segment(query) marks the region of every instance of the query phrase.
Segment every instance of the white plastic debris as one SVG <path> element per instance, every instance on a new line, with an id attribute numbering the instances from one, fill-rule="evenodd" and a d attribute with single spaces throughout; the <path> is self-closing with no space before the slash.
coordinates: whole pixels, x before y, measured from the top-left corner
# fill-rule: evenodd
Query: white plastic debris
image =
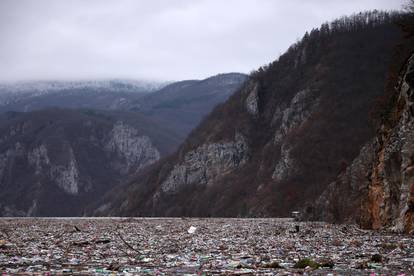
<path id="1" fill-rule="evenodd" d="M 195 274 L 218 275 L 292 275 L 296 273 L 322 275 L 360 275 L 375 271 L 375 275 L 414 275 L 414 238 L 404 238 L 399 234 L 374 231 L 362 231 L 354 225 L 336 225 L 312 222 L 294 222 L 289 219 L 251 219 L 213 218 L 205 219 L 157 218 L 145 219 L 137 218 L 126 224 L 124 220 L 115 218 L 95 219 L 91 218 L 69 219 L 34 219 L 0 218 L 0 274 L 13 275 L 42 274 L 61 275 L 65 273 L 80 275 L 167 275 L 197 275 Z M 324 266 L 316 270 L 308 268 L 295 268 L 296 263 L 305 258 Z M 381 263 L 372 263 L 374 253 L 383 256 Z M 290 232 L 296 225 L 300 225 L 300 234 Z M 73 231 L 73 225 L 77 225 L 82 232 Z M 341 241 L 340 245 L 336 245 L 337 239 Z"/>
<path id="2" fill-rule="evenodd" d="M 196 227 L 192 226 L 186 231 L 190 234 L 194 234 L 197 229 Z"/>

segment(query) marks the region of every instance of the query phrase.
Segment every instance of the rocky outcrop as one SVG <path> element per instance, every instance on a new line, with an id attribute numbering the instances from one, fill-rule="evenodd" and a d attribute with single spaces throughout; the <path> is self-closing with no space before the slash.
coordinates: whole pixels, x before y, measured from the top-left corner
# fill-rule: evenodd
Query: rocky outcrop
<path id="1" fill-rule="evenodd" d="M 298 170 L 298 168 L 296 164 L 295 165 L 295 161 L 291 155 L 290 151 L 291 151 L 288 144 L 283 144 L 282 147 L 281 152 L 281 156 L 278 162 L 275 167 L 272 177 L 275 181 L 279 181 L 290 178 L 288 177 L 292 175 L 293 175 L 296 170 Z"/>
<path id="2" fill-rule="evenodd" d="M 104 193 L 118 184 L 130 174 L 136 173 L 159 159 L 161 155 L 171 150 L 175 140 L 170 141 L 168 136 L 158 137 L 164 133 L 170 133 L 159 128 L 153 122 L 150 129 L 144 129 L 150 122 L 145 121 L 138 114 L 134 114 L 133 120 L 129 120 L 129 114 L 66 110 L 46 110 L 37 112 L 23 113 L 13 113 L 0 115 L 0 131 L 1 135 L 0 146 L 0 215 L 29 216 L 71 216 L 82 215 L 83 210 L 87 205 L 101 197 Z"/>
<path id="3" fill-rule="evenodd" d="M 66 193 L 70 195 L 78 195 L 80 187 L 79 178 L 79 172 L 77 162 L 72 147 L 66 145 L 62 146 L 65 152 L 65 157 L 63 163 L 54 161 L 51 161 L 48 155 L 48 147 L 44 144 L 39 145 L 41 146 L 36 147 L 27 153 L 27 158 L 29 167 L 34 168 L 34 175 L 37 176 L 50 178 L 54 183 Z"/>
<path id="4" fill-rule="evenodd" d="M 110 159 L 113 165 L 113 169 L 117 170 L 122 174 L 136 172 L 160 159 L 160 152 L 154 146 L 148 136 L 143 135 L 139 135 L 138 130 L 118 120 L 114 125 L 108 136 L 104 149 L 111 153 L 113 153 L 118 157 Z M 80 189 L 89 189 L 84 182 L 82 185 L 78 162 L 71 145 L 63 145 L 62 148 L 64 157 L 62 161 L 56 160 L 51 161 L 48 155 L 48 148 L 44 143 L 37 147 L 27 153 L 28 164 L 34 168 L 34 174 L 40 176 L 47 177 L 67 194 L 72 195 L 76 195 L 80 193 Z M 86 126 L 91 127 L 93 122 L 88 121 Z"/>
<path id="5" fill-rule="evenodd" d="M 281 110 L 280 105 L 276 110 L 273 116 L 273 124 L 280 120 L 280 125 L 276 131 L 274 139 L 275 143 L 280 143 L 287 134 L 293 129 L 298 127 L 309 119 L 312 114 L 317 108 L 319 103 L 318 99 L 314 96 L 314 92 L 309 89 L 305 89 L 298 92 L 293 98 L 290 103 L 285 109 Z"/>
<path id="6" fill-rule="evenodd" d="M 51 178 L 55 181 L 57 185 L 67 193 L 71 195 L 77 195 L 79 192 L 79 174 L 77 162 L 73 152 L 72 148 L 70 147 L 67 152 L 67 159 L 66 164 L 60 165 L 52 165 L 50 170 L 50 174 Z"/>
<path id="7" fill-rule="evenodd" d="M 363 226 L 367 219 L 362 217 L 361 206 L 363 198 L 368 196 L 368 186 L 370 182 L 370 177 L 369 172 L 372 167 L 374 160 L 374 150 L 373 143 L 369 141 L 361 150 L 357 158 L 340 174 L 336 180 L 328 185 L 326 189 L 316 201 L 307 204 L 304 214 L 304 219 L 313 220 L 319 220 L 335 222 L 350 222 L 354 220 Z"/>
<path id="8" fill-rule="evenodd" d="M 33 150 L 28 153 L 28 161 L 30 165 L 35 167 L 35 175 L 39 175 L 45 167 L 46 166 L 50 165 L 50 162 L 47 151 L 47 147 L 43 144 L 38 147 L 34 148 Z"/>
<path id="9" fill-rule="evenodd" d="M 288 105 L 282 103 L 277 106 L 273 115 L 271 123 L 273 126 L 277 125 L 274 138 L 274 144 L 280 144 L 281 152 L 280 157 L 274 169 L 272 179 L 278 182 L 287 179 L 296 172 L 300 170 L 297 163 L 291 153 L 293 145 L 289 144 L 289 141 L 283 142 L 286 136 L 293 130 L 300 128 L 310 118 L 312 114 L 317 108 L 319 104 L 319 100 L 315 95 L 315 91 L 311 91 L 310 89 L 305 89 L 296 93 Z"/>
<path id="10" fill-rule="evenodd" d="M 381 126 L 378 135 L 362 149 L 359 155 L 338 179 L 329 185 L 328 189 L 324 192 L 314 205 L 308 205 L 308 214 L 313 214 L 313 218 L 339 222 L 346 221 L 357 221 L 362 227 L 374 229 L 386 228 L 401 232 L 414 233 L 414 98 L 414 55 L 412 55 L 401 74 L 400 81 L 396 89 L 398 98 L 389 116 Z"/>
<path id="11" fill-rule="evenodd" d="M 185 154 L 184 159 L 180 164 L 175 165 L 168 177 L 161 185 L 162 192 L 169 194 L 175 194 L 183 187 L 189 185 L 211 185 L 217 178 L 222 177 L 243 165 L 248 159 L 249 152 L 248 145 L 243 134 L 237 133 L 234 141 L 228 142 L 215 143 L 203 145 Z"/>
<path id="12" fill-rule="evenodd" d="M 252 82 L 244 89 L 248 90 L 249 94 L 247 98 L 246 99 L 246 108 L 249 114 L 250 113 L 252 115 L 257 115 L 258 113 L 258 100 L 259 102 L 258 95 L 258 84 L 253 82 Z"/>
<path id="13" fill-rule="evenodd" d="M 414 119 L 414 55 L 412 55 L 407 64 L 401 77 L 401 80 L 397 89 L 399 95 L 394 112 L 397 116 L 392 125 L 383 125 L 375 143 L 376 158 L 371 173 L 371 181 L 368 186 L 368 198 L 367 203 L 362 206 L 363 210 L 367 213 L 367 224 L 372 228 L 377 229 L 383 227 L 393 227 L 396 231 L 414 232 Z"/>
<path id="14" fill-rule="evenodd" d="M 150 138 L 144 135 L 140 135 L 137 129 L 125 124 L 121 121 L 118 121 L 114 126 L 110 134 L 109 140 L 105 147 L 108 151 L 116 153 L 121 158 L 125 160 L 126 166 L 121 165 L 119 169 L 123 174 L 131 172 L 132 168 L 135 172 L 157 161 L 160 157 L 160 153 L 157 148 L 154 147 Z"/>

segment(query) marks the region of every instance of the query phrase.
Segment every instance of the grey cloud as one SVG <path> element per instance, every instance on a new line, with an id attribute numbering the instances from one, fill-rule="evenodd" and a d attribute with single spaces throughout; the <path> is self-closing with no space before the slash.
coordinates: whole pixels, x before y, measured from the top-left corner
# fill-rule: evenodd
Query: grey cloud
<path id="1" fill-rule="evenodd" d="M 0 80 L 106 78 L 116 77 L 123 78 L 141 78 L 174 80 L 206 77 L 216 73 L 233 71 L 248 72 L 273 60 L 307 31 L 337 17 L 369 9 L 399 9 L 405 0 L 202 0 L 122 0 L 70 0 L 66 1 L 44 0 L 0 0 Z"/>

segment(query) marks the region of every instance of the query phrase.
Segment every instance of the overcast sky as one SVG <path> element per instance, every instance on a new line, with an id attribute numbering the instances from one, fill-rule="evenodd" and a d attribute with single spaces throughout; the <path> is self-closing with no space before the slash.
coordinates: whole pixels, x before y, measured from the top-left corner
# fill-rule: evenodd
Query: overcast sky
<path id="1" fill-rule="evenodd" d="M 307 31 L 340 16 L 371 9 L 400 9 L 405 0 L 173 0 L 67 0 L 63 1 L 49 0 L 0 0 L 0 80 L 6 81 L 25 80 L 119 78 L 174 80 L 201 78 L 223 72 L 248 72 L 274 60 Z"/>

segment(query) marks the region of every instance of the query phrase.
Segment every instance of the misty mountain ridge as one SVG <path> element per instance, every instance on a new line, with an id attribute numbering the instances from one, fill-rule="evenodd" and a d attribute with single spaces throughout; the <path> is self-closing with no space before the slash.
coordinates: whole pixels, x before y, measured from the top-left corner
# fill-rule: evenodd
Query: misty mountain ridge
<path id="1" fill-rule="evenodd" d="M 170 82 L 149 81 L 143 80 L 121 79 L 111 79 L 95 80 L 91 80 L 50 80 L 28 81 L 0 82 L 0 93 L 4 93 L 6 92 L 11 93 L 34 92 L 51 92 L 75 89 L 84 89 L 86 88 L 100 90 L 107 90 L 127 92 L 150 92 L 158 90 Z"/>
<path id="2" fill-rule="evenodd" d="M 202 80 L 189 80 L 169 83 L 167 82 L 153 82 L 133 80 L 101 80 L 79 81 L 40 81 L 5 83 L 0 83 L 0 111 L 30 111 L 53 107 L 72 108 L 111 109 L 124 109 L 122 110 L 134 109 L 145 104 L 158 105 L 157 99 L 165 101 L 165 97 L 178 98 L 187 96 L 192 97 L 201 97 L 200 93 L 212 93 L 207 90 L 199 91 L 196 84 L 201 83 L 208 84 L 210 81 L 213 89 L 215 84 L 222 86 L 227 85 L 238 84 L 244 80 L 245 75 L 237 73 L 230 73 L 226 74 L 221 74 Z M 220 100 L 225 99 L 228 95 L 228 91 L 220 98 Z M 156 96 L 149 96 L 150 92 L 156 94 Z M 191 87 L 184 87 L 190 84 L 195 85 Z M 180 91 L 186 89 L 185 93 Z"/>
<path id="3" fill-rule="evenodd" d="M 242 84 L 246 76 L 242 74 L 223 74 L 200 81 L 195 80 L 174 83 L 157 92 L 130 92 L 119 89 L 119 85 L 113 86 L 99 84 L 101 88 L 94 84 L 89 86 L 73 85 L 61 86 L 47 90 L 48 85 L 41 85 L 42 89 L 28 94 L 17 92 L 8 94 L 19 95 L 14 100 L 0 107 L 0 190 L 0 216 L 80 216 L 91 202 L 95 202 L 108 191 L 125 182 L 132 176 L 174 151 L 200 119 L 219 103 L 223 102 Z M 164 113 L 162 108 L 157 116 L 153 116 L 150 110 L 168 102 L 170 113 Z M 138 101 L 146 102 L 148 113 L 137 110 L 135 106 Z M 173 115 L 178 114 L 185 109 L 190 119 Z M 189 101 L 198 108 L 191 108 L 185 103 Z M 57 199 L 66 203 L 55 207 Z M 151 95 L 151 100 L 145 99 L 146 95 Z M 170 104 L 171 100 L 180 105 Z"/>
<path id="4" fill-rule="evenodd" d="M 168 83 L 133 80 L 122 80 L 114 79 L 112 80 L 96 80 L 74 81 L 25 81 L 4 83 L 0 83 L 0 111 L 29 111 L 46 107 L 65 107 L 65 104 L 72 108 L 82 108 L 93 107 L 94 97 L 106 98 L 102 100 L 106 102 L 111 101 L 122 101 L 124 95 L 127 97 L 137 98 L 145 94 L 158 90 Z M 76 100 L 76 97 L 87 97 L 83 100 Z M 100 104 L 97 108 L 103 107 Z M 74 100 L 76 102 L 71 105 Z M 83 101 L 83 105 L 79 104 Z"/>
<path id="5" fill-rule="evenodd" d="M 163 125 L 168 125 L 176 130 L 184 138 L 201 120 L 209 112 L 218 104 L 223 102 L 246 80 L 246 75 L 238 73 L 227 73 L 213 76 L 203 80 L 189 80 L 171 83 L 156 91 L 132 90 L 119 89 L 119 85 L 113 86 L 101 86 L 104 88 L 97 88 L 97 86 L 74 87 L 68 86 L 62 90 L 42 90 L 42 92 L 0 93 L 0 99 L 4 101 L 0 106 L 0 112 L 12 111 L 27 112 L 51 107 L 77 109 L 112 110 L 135 111 Z"/>

